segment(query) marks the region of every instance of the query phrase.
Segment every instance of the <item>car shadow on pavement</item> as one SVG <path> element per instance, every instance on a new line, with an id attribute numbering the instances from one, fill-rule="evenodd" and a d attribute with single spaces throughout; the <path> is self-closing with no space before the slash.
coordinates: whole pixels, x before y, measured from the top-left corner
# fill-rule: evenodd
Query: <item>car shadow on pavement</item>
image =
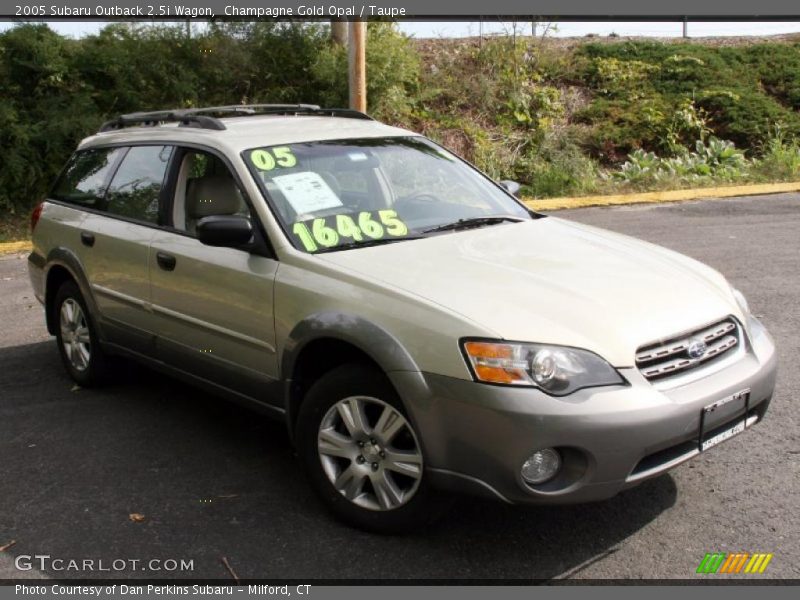
<path id="1" fill-rule="evenodd" d="M 145 561 L 116 571 L 60 571 L 45 565 L 42 576 L 77 579 L 121 577 L 231 579 L 222 557 L 241 579 L 296 580 L 366 579 L 531 580 L 577 575 L 583 565 L 603 558 L 675 503 L 677 489 L 670 475 L 654 479 L 603 503 L 560 507 L 518 507 L 461 497 L 436 525 L 404 536 L 384 537 L 353 530 L 333 520 L 316 499 L 301 472 L 283 424 L 136 365 L 125 366 L 116 383 L 97 390 L 77 388 L 64 372 L 53 341 L 0 349 L 0 448 L 3 488 L 0 497 L 0 547 L 15 539 L 0 567 L 0 579 L 34 575 L 41 564 L 19 573 L 7 558 L 41 554 L 66 560 L 101 559 L 106 567 L 121 559 Z M 157 570 L 150 559 L 193 561 L 191 570 Z"/>

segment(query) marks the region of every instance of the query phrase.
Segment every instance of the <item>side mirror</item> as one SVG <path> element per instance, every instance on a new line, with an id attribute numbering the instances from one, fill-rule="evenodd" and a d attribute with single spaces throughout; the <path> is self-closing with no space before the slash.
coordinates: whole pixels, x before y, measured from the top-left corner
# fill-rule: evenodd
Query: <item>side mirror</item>
<path id="1" fill-rule="evenodd" d="M 508 180 L 503 180 L 497 183 L 509 193 L 516 197 L 521 188 L 520 184 L 514 181 Z"/>
<path id="2" fill-rule="evenodd" d="M 206 245 L 217 247 L 239 247 L 248 243 L 253 237 L 253 227 L 249 217 L 234 215 L 215 215 L 202 218 L 198 222 L 196 228 L 197 236 L 200 242 Z"/>

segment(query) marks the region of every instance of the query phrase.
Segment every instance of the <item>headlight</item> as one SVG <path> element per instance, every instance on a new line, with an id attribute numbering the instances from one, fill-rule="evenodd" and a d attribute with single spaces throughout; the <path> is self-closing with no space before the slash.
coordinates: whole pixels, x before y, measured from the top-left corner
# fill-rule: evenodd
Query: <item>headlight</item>
<path id="1" fill-rule="evenodd" d="M 745 315 L 749 315 L 750 311 L 748 303 L 746 299 L 742 293 L 738 290 L 732 287 L 731 288 L 732 293 L 739 307 Z"/>
<path id="2" fill-rule="evenodd" d="M 579 349 L 548 345 L 466 340 L 461 344 L 475 381 L 514 386 L 535 386 L 553 395 L 562 396 L 587 387 L 624 384 L 624 380 L 614 368 L 594 353 Z"/>

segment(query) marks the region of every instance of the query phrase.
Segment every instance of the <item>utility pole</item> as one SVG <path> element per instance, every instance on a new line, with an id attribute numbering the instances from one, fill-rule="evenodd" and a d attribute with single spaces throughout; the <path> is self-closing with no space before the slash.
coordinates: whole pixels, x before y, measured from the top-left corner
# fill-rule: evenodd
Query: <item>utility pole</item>
<path id="1" fill-rule="evenodd" d="M 366 22 L 353 20 L 349 22 L 348 49 L 349 84 L 349 104 L 351 108 L 365 113 L 367 106 L 366 87 Z"/>

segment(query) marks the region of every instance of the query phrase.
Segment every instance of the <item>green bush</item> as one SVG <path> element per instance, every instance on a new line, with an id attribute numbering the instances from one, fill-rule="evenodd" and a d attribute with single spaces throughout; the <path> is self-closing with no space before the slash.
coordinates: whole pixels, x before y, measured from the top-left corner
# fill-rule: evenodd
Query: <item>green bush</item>
<path id="1" fill-rule="evenodd" d="M 519 35 L 475 41 L 413 42 L 389 23 L 373 22 L 368 25 L 367 79 L 369 111 L 380 119 L 430 135 L 498 179 L 511 178 L 522 183 L 527 194 L 545 196 L 703 184 L 714 181 L 781 180 L 800 177 L 800 44 L 776 43 L 717 47 L 694 43 L 593 41 L 566 46 Z M 61 37 L 43 25 L 22 24 L 0 34 L 0 210 L 7 214 L 23 213 L 44 194 L 78 141 L 114 115 L 137 110 L 255 102 L 308 102 L 331 106 L 347 106 L 347 50 L 331 44 L 326 23 L 262 22 L 216 22 L 189 38 L 182 26 L 110 25 L 95 35 L 78 40 Z"/>
<path id="2" fill-rule="evenodd" d="M 419 74 L 419 59 L 408 38 L 399 33 L 395 24 L 377 22 L 368 24 L 366 67 L 367 75 L 367 96 L 371 112 L 384 119 L 394 121 L 401 119 L 409 112 L 411 99 L 417 90 Z M 316 56 L 311 58 L 309 70 L 315 80 L 320 104 L 328 106 L 346 106 L 348 102 L 348 60 L 346 48 L 330 44 L 326 44 L 319 48 Z"/>
<path id="3" fill-rule="evenodd" d="M 740 147 L 753 148 L 765 141 L 770 128 L 777 122 L 782 122 L 787 132 L 800 135 L 800 45 L 778 44 L 720 47 L 686 43 L 626 42 L 617 44 L 586 43 L 575 52 L 581 62 L 580 77 L 597 94 L 590 106 L 577 115 L 578 119 L 597 125 L 591 151 L 605 161 L 614 162 L 636 148 L 677 154 L 688 141 L 686 133 L 679 133 L 674 144 L 670 139 L 671 130 L 664 121 L 691 102 L 711 133 L 720 138 L 730 140 Z"/>
<path id="4" fill-rule="evenodd" d="M 765 143 L 761 146 L 761 158 L 754 164 L 753 173 L 756 179 L 769 181 L 796 180 L 800 175 L 800 140 L 796 137 L 790 136 L 779 124 L 774 127 Z"/>
<path id="5" fill-rule="evenodd" d="M 668 181 L 679 187 L 688 184 L 739 180 L 748 177 L 751 164 L 745 157 L 743 152 L 735 147 L 733 143 L 712 137 L 706 142 L 700 140 L 696 141 L 694 153 L 685 150 L 678 156 L 666 158 L 658 157 L 655 153 L 636 150 L 629 155 L 627 161 L 616 171 L 611 172 L 611 178 L 637 188 L 660 187 L 660 183 Z"/>
<path id="6" fill-rule="evenodd" d="M 71 66 L 79 44 L 59 36 L 43 25 L 25 25 L 0 33 L 0 79 L 4 83 L 0 106 L 0 211 L 13 214 L 18 210 L 26 210 L 35 201 L 41 198 L 80 138 L 97 126 L 98 121 L 89 90 Z"/>
<path id="7" fill-rule="evenodd" d="M 547 134 L 539 144 L 535 146 L 521 162 L 524 173 L 517 172 L 517 179 L 526 182 L 525 192 L 535 197 L 582 195 L 594 192 L 597 186 L 599 170 L 597 164 L 584 153 L 573 138 L 565 131 L 556 131 Z"/>
<path id="8" fill-rule="evenodd" d="M 60 36 L 44 25 L 20 25 L 0 34 L 0 146 L 2 165 L 0 172 L 0 211 L 11 214 L 26 209 L 42 198 L 79 140 L 97 129 L 103 121 L 120 113 L 167 108 L 246 103 L 291 103 L 306 102 L 338 106 L 347 106 L 346 52 L 332 48 L 326 24 L 261 21 L 249 23 L 212 23 L 203 33 L 188 38 L 182 26 L 139 26 L 132 24 L 111 24 L 97 34 L 76 41 Z M 399 120 L 406 113 L 418 79 L 418 58 L 406 39 L 389 23 L 369 23 L 368 96 L 371 111 L 382 117 Z"/>

